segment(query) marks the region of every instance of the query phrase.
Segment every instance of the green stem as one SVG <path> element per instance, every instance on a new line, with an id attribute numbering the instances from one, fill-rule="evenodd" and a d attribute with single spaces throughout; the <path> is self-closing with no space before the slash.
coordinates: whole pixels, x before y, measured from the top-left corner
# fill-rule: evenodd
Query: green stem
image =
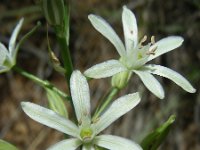
<path id="1" fill-rule="evenodd" d="M 121 90 L 115 87 L 112 87 L 106 95 L 102 100 L 101 103 L 103 104 L 100 104 L 98 108 L 97 108 L 95 113 L 93 117 L 93 120 L 97 119 L 104 110 L 106 109 L 113 99 L 113 97 Z"/>
<path id="2" fill-rule="evenodd" d="M 68 47 L 67 39 L 65 37 L 61 37 L 57 36 L 60 47 L 61 53 L 62 58 L 64 67 L 66 71 L 65 74 L 65 76 L 67 80 L 68 85 L 69 87 L 69 83 L 71 75 L 73 71 L 73 66 L 69 50 L 69 45 Z"/>
<path id="3" fill-rule="evenodd" d="M 37 84 L 44 88 L 48 88 L 52 90 L 58 94 L 65 99 L 70 100 L 71 98 L 66 94 L 57 88 L 52 84 L 48 81 L 47 80 L 43 80 L 32 74 L 27 72 L 24 70 L 16 66 L 15 67 L 14 65 L 13 70 L 17 72 L 23 76 L 33 81 Z"/>

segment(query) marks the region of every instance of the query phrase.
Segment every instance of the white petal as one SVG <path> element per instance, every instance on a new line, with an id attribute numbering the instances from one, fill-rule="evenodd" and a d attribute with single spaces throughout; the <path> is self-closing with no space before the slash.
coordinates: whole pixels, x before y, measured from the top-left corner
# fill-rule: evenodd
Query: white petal
<path id="1" fill-rule="evenodd" d="M 35 104 L 28 102 L 22 102 L 21 105 L 23 110 L 29 117 L 38 122 L 42 124 L 57 130 L 67 134 L 75 137 L 79 137 L 79 130 L 77 126 L 72 122 L 69 120 L 59 115 L 53 111 L 49 109 L 47 109 L 36 104 Z"/>
<path id="2" fill-rule="evenodd" d="M 97 31 L 98 31 L 104 36 L 114 45 L 118 52 L 120 56 L 125 56 L 125 48 L 122 42 L 116 33 L 112 28 L 104 19 L 99 16 L 93 15 L 92 14 L 88 16 L 89 19 L 92 24 Z"/>
<path id="3" fill-rule="evenodd" d="M 76 114 L 78 122 L 79 121 L 83 121 L 82 119 L 86 117 L 89 117 L 90 119 L 90 100 L 89 87 L 86 78 L 82 75 L 80 71 L 74 71 L 72 74 L 70 81 L 70 86 L 72 99 Z"/>
<path id="4" fill-rule="evenodd" d="M 84 74 L 88 77 L 97 79 L 99 78 L 103 78 L 112 76 L 120 72 L 128 70 L 126 68 L 126 67 L 117 60 L 108 60 L 110 61 L 106 61 L 102 63 L 95 65 L 85 71 Z"/>
<path id="5" fill-rule="evenodd" d="M 101 116 L 96 120 L 98 120 L 94 125 L 95 131 L 96 129 L 96 134 L 97 134 L 103 130 L 120 117 L 129 111 L 133 108 L 139 103 L 141 98 L 140 99 L 139 93 L 135 93 L 133 94 L 129 94 L 119 98 L 112 103 L 102 116 Z"/>
<path id="6" fill-rule="evenodd" d="M 70 139 L 64 140 L 59 142 L 47 149 L 48 150 L 75 150 L 82 144 L 80 140 L 78 139 L 72 138 L 74 139 Z"/>
<path id="7" fill-rule="evenodd" d="M 186 91 L 192 93 L 196 92 L 196 88 L 195 90 L 192 86 L 183 76 L 176 72 L 170 69 L 163 66 L 157 65 L 146 65 L 147 68 L 150 73 L 154 74 L 167 78 L 171 80 L 181 87 Z"/>
<path id="8" fill-rule="evenodd" d="M 20 19 L 19 23 L 18 23 L 13 32 L 9 43 L 9 51 L 12 57 L 15 56 L 16 50 L 15 46 L 16 44 L 16 39 L 22 26 L 24 19 L 22 19 L 24 18 Z"/>
<path id="9" fill-rule="evenodd" d="M 134 47 L 136 47 L 136 46 L 138 42 L 138 33 L 137 24 L 135 16 L 132 12 L 133 11 L 129 10 L 125 5 L 123 8 L 122 18 L 123 26 L 125 41 L 125 42 L 127 53 L 127 55 L 130 55 Z"/>
<path id="10" fill-rule="evenodd" d="M 178 36 L 171 36 L 164 38 L 155 43 L 153 46 L 151 46 L 150 50 L 154 49 L 156 46 L 157 48 L 155 51 L 155 55 L 150 55 L 148 59 L 148 61 L 149 61 L 159 56 L 172 50 L 173 50 L 181 45 L 184 40 L 182 37 Z"/>
<path id="11" fill-rule="evenodd" d="M 155 95 L 159 98 L 162 99 L 164 98 L 164 91 L 162 86 L 161 85 L 154 76 L 149 73 L 148 71 L 144 70 L 133 70 L 140 78 L 146 87 Z"/>
<path id="12" fill-rule="evenodd" d="M 0 65 L 3 65 L 4 61 L 5 61 L 6 57 L 8 54 L 8 52 L 5 46 L 1 43 L 0 44 Z"/>
<path id="13" fill-rule="evenodd" d="M 110 150 L 142 150 L 141 146 L 136 143 L 132 141 L 121 137 L 110 135 L 102 135 L 95 137 L 94 142 L 94 144 L 99 145 L 97 146 L 103 147 Z"/>

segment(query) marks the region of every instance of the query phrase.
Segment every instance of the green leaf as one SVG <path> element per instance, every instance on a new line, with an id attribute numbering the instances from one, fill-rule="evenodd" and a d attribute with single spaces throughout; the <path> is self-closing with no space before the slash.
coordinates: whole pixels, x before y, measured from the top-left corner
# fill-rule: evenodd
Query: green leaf
<path id="1" fill-rule="evenodd" d="M 175 115 L 171 115 L 168 120 L 155 130 L 146 136 L 141 143 L 141 145 L 143 149 L 144 150 L 156 150 L 161 144 L 165 139 L 169 132 L 174 122 L 176 117 Z"/>
<path id="2" fill-rule="evenodd" d="M 0 150 L 20 150 L 11 144 L 5 141 L 0 139 Z"/>

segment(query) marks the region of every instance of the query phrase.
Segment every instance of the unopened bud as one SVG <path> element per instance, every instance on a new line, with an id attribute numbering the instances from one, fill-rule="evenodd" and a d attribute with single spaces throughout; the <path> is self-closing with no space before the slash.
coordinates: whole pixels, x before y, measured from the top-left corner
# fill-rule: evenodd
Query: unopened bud
<path id="1" fill-rule="evenodd" d="M 65 11 L 64 1 L 62 0 L 43 0 L 41 1 L 42 9 L 43 13 L 44 11 L 44 15 L 46 19 L 50 25 L 63 25 L 64 21 Z"/>
<path id="2" fill-rule="evenodd" d="M 115 87 L 120 89 L 124 88 L 127 84 L 132 74 L 132 73 L 128 71 L 123 71 L 125 72 L 121 72 L 117 74 L 112 77 L 112 87 Z"/>
<path id="3" fill-rule="evenodd" d="M 58 94 L 50 89 L 46 88 L 46 92 L 48 100 L 49 106 L 49 108 L 56 112 L 60 115 L 64 117 L 68 117 L 68 113 L 63 100 Z"/>

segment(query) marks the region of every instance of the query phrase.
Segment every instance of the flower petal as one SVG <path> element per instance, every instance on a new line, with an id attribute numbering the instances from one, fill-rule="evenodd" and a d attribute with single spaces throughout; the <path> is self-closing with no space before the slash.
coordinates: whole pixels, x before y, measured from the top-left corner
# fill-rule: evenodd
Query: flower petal
<path id="1" fill-rule="evenodd" d="M 137 24 L 135 16 L 132 12 L 133 11 L 129 10 L 125 5 L 123 8 L 122 18 L 123 26 L 125 41 L 125 43 L 128 57 L 130 55 L 134 47 L 136 47 L 138 42 L 138 33 Z"/>
<path id="2" fill-rule="evenodd" d="M 22 19 L 24 18 L 20 19 L 19 23 L 18 23 L 13 32 L 11 38 L 9 42 L 9 51 L 11 55 L 11 57 L 15 56 L 16 50 L 15 46 L 16 44 L 16 39 L 22 26 L 24 19 Z"/>
<path id="3" fill-rule="evenodd" d="M 29 117 L 38 122 L 42 124 L 57 130 L 67 134 L 75 137 L 79 137 L 79 130 L 77 126 L 74 123 L 67 119 L 59 115 L 53 111 L 49 109 L 47 109 L 36 104 L 35 104 L 28 102 L 21 102 L 21 105 L 23 110 Z"/>
<path id="4" fill-rule="evenodd" d="M 94 142 L 94 144 L 99 145 L 97 146 L 103 147 L 110 150 L 142 150 L 141 146 L 136 143 L 132 141 L 121 137 L 110 135 L 102 135 L 95 137 Z"/>
<path id="5" fill-rule="evenodd" d="M 148 71 L 144 70 L 133 70 L 140 78 L 146 87 L 155 95 L 159 98 L 162 99 L 164 98 L 164 91 L 162 86 L 161 85 L 153 75 L 151 75 Z"/>
<path id="6" fill-rule="evenodd" d="M 139 103 L 141 98 L 140 99 L 139 93 L 132 93 L 134 94 L 129 94 L 121 97 L 114 101 L 110 106 L 105 112 L 105 113 L 96 120 L 98 120 L 95 124 L 94 122 L 94 127 L 96 131 L 96 135 L 97 134 L 103 130 L 120 117 L 129 111 L 133 108 Z"/>
<path id="7" fill-rule="evenodd" d="M 195 90 L 190 83 L 181 75 L 175 71 L 172 70 L 163 66 L 157 65 L 146 65 L 145 67 L 147 68 L 150 73 L 154 74 L 167 78 L 171 80 L 181 87 L 186 91 L 190 93 L 192 93 L 196 92 L 196 88 Z"/>
<path id="8" fill-rule="evenodd" d="M 86 79 L 81 73 L 81 72 L 76 70 L 72 73 L 70 81 L 70 86 L 72 99 L 76 114 L 78 122 L 79 121 L 84 121 L 83 118 L 88 117 L 90 118 L 90 100 L 89 87 Z"/>
<path id="9" fill-rule="evenodd" d="M 0 66 L 3 65 L 4 61 L 5 61 L 6 57 L 8 54 L 8 52 L 5 46 L 1 43 L 0 44 Z"/>
<path id="10" fill-rule="evenodd" d="M 148 61 L 149 61 L 159 56 L 172 50 L 173 50 L 181 45 L 184 40 L 182 37 L 178 36 L 171 36 L 164 38 L 160 40 L 150 47 L 150 52 L 151 50 L 156 48 L 155 53 L 155 55 L 150 55 L 148 59 Z"/>
<path id="11" fill-rule="evenodd" d="M 94 28 L 98 31 L 110 41 L 115 47 L 121 57 L 125 56 L 125 48 L 122 42 L 116 33 L 113 29 L 102 17 L 91 14 L 91 15 L 88 16 L 88 17 Z"/>
<path id="12" fill-rule="evenodd" d="M 47 149 L 48 150 L 67 150 L 65 149 L 70 150 L 75 150 L 82 144 L 80 140 L 75 138 L 70 139 L 64 140 L 59 142 Z"/>
<path id="13" fill-rule="evenodd" d="M 88 77 L 97 79 L 99 78 L 103 78 L 112 76 L 120 72 L 128 70 L 126 68 L 126 67 L 117 60 L 108 60 L 110 61 L 106 61 L 102 63 L 95 65 L 85 71 L 84 74 Z"/>

